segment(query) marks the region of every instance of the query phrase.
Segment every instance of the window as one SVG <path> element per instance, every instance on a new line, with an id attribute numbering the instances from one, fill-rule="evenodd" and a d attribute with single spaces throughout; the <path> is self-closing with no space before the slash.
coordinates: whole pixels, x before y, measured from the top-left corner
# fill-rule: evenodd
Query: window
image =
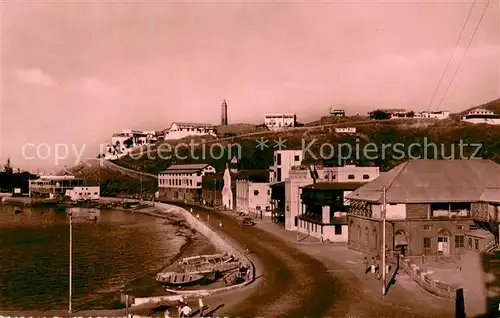
<path id="1" fill-rule="evenodd" d="M 468 241 L 468 245 L 469 249 L 472 249 L 472 238 L 469 238 Z"/>
<path id="2" fill-rule="evenodd" d="M 281 168 L 277 168 L 277 182 L 281 182 Z"/>
<path id="3" fill-rule="evenodd" d="M 475 241 L 475 250 L 479 250 L 479 240 L 477 239 L 473 240 Z"/>
<path id="4" fill-rule="evenodd" d="M 433 228 L 432 227 L 431 225 L 425 225 L 423 226 L 424 230 L 429 231 Z"/>
<path id="5" fill-rule="evenodd" d="M 294 161 L 296 161 L 296 162 L 300 161 L 300 156 L 299 155 L 295 155 L 294 157 Z"/>
<path id="6" fill-rule="evenodd" d="M 259 195 L 259 191 L 258 190 L 254 190 L 254 196 L 255 196 Z"/>
<path id="7" fill-rule="evenodd" d="M 370 176 L 366 174 L 364 174 L 363 176 L 363 180 L 364 178 L 365 180 L 370 178 Z"/>
<path id="8" fill-rule="evenodd" d="M 424 241 L 423 242 L 424 248 L 430 248 L 431 246 L 431 244 L 430 237 L 424 237 Z"/>
<path id="9" fill-rule="evenodd" d="M 280 166 L 281 164 L 281 154 L 277 154 L 277 165 Z"/>
<path id="10" fill-rule="evenodd" d="M 349 176 L 348 174 L 348 179 L 353 180 L 351 179 L 355 179 L 355 175 L 351 174 Z"/>
<path id="11" fill-rule="evenodd" d="M 456 235 L 455 238 L 455 248 L 463 248 L 464 246 L 464 236 L 462 235 Z"/>
<path id="12" fill-rule="evenodd" d="M 335 235 L 341 235 L 342 233 L 342 225 L 336 224 L 335 227 Z"/>
<path id="13" fill-rule="evenodd" d="M 295 220 L 294 225 L 297 226 L 298 226 L 298 216 L 295 216 Z"/>

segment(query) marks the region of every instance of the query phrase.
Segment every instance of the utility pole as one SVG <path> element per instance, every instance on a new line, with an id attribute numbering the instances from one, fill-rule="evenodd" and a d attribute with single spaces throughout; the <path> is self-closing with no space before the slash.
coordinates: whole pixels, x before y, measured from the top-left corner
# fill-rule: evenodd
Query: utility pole
<path id="1" fill-rule="evenodd" d="M 385 295 L 386 293 L 386 252 L 385 248 L 386 244 L 386 188 L 384 185 L 383 192 L 383 216 L 382 243 L 382 281 L 383 285 L 382 288 L 382 294 Z"/>
<path id="2" fill-rule="evenodd" d="M 296 239 L 298 243 L 300 238 L 299 234 L 300 226 L 299 228 L 300 222 L 299 218 L 300 206 L 301 202 L 300 201 L 300 186 L 298 189 L 298 203 L 297 220 L 297 235 Z"/>
<path id="3" fill-rule="evenodd" d="M 69 217 L 69 308 L 68 310 L 71 315 L 72 311 L 72 213 L 70 210 Z"/>

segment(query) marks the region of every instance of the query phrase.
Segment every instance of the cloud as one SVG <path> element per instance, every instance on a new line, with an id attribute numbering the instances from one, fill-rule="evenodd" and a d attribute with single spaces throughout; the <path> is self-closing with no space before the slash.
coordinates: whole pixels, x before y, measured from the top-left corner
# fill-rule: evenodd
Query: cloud
<path id="1" fill-rule="evenodd" d="M 87 77 L 78 81 L 76 88 L 80 93 L 97 96 L 106 96 L 110 97 L 114 96 L 118 93 L 118 89 L 105 83 L 99 79 L 94 77 Z"/>
<path id="2" fill-rule="evenodd" d="M 49 87 L 54 86 L 58 83 L 47 73 L 37 68 L 31 68 L 29 69 L 19 70 L 15 72 L 16 79 L 21 83 Z"/>

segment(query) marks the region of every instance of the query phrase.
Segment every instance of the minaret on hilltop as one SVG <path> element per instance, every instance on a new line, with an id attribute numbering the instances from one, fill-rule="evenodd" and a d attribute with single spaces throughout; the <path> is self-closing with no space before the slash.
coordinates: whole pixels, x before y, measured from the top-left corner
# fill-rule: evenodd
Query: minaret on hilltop
<path id="1" fill-rule="evenodd" d="M 221 106 L 221 125 L 226 126 L 228 125 L 227 105 L 226 100 L 225 99 L 222 103 Z"/>

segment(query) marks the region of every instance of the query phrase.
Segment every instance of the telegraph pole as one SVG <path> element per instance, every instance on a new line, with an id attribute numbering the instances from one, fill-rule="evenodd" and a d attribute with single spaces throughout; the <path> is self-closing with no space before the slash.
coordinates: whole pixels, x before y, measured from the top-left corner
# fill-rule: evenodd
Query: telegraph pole
<path id="1" fill-rule="evenodd" d="M 69 308 L 68 310 L 71 315 L 72 311 L 72 213 L 70 210 L 69 217 Z"/>
<path id="2" fill-rule="evenodd" d="M 386 188 L 384 185 L 383 192 L 383 216 L 382 243 L 382 284 L 383 282 L 382 290 L 382 294 L 385 295 L 386 293 L 386 253 L 385 249 L 386 243 Z"/>

